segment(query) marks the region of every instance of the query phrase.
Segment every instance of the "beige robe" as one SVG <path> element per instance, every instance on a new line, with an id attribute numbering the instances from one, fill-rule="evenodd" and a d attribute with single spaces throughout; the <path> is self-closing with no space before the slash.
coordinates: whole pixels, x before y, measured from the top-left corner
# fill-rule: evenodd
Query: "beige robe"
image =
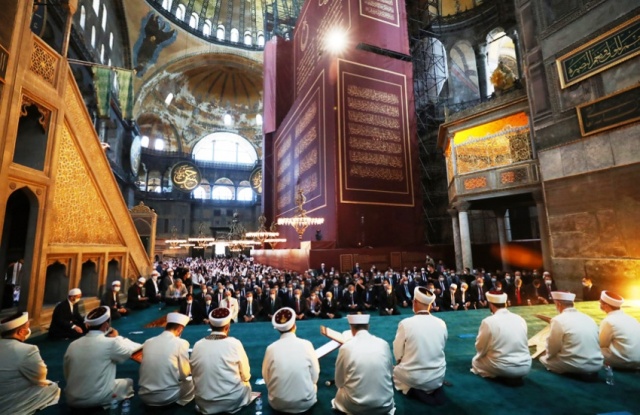
<path id="1" fill-rule="evenodd" d="M 640 369 L 640 322 L 634 318 L 626 314 L 621 310 L 616 310 L 608 313 L 602 321 L 600 325 L 599 341 L 605 363 L 615 368 L 630 369 Z"/>

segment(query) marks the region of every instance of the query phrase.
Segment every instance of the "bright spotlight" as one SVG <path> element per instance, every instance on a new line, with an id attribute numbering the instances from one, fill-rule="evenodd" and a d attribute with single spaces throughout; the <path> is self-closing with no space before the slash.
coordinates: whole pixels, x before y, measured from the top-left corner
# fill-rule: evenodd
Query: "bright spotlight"
<path id="1" fill-rule="evenodd" d="M 325 43 L 326 50 L 332 53 L 337 54 L 342 52 L 346 48 L 347 42 L 347 38 L 346 34 L 343 30 L 336 28 L 329 32 L 326 37 Z"/>

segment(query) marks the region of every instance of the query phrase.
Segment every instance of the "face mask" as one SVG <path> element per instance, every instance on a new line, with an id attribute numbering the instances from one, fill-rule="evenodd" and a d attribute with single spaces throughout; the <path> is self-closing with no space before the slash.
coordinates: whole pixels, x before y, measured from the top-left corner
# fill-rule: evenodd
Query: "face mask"
<path id="1" fill-rule="evenodd" d="M 491 281 L 495 283 L 496 282 L 496 278 L 491 278 Z"/>
<path id="2" fill-rule="evenodd" d="M 439 278 L 439 281 L 444 281 L 444 278 Z"/>
<path id="3" fill-rule="evenodd" d="M 211 303 L 210 299 L 209 301 L 206 301 L 206 305 L 210 305 Z"/>
<path id="4" fill-rule="evenodd" d="M 434 290 L 433 288 L 429 288 L 428 290 L 427 288 L 427 291 L 433 294 Z"/>
<path id="5" fill-rule="evenodd" d="M 511 279 L 510 275 L 509 277 L 508 275 L 505 279 L 507 280 L 505 281 L 510 281 Z"/>
<path id="6" fill-rule="evenodd" d="M 552 281 L 550 280 L 545 280 L 545 284 L 550 286 L 552 283 Z"/>
<path id="7" fill-rule="evenodd" d="M 462 287 L 461 290 L 463 292 L 467 291 L 466 290 L 466 288 Z"/>
<path id="8" fill-rule="evenodd" d="M 340 285 L 338 284 L 334 284 L 334 287 L 338 287 Z"/>
<path id="9" fill-rule="evenodd" d="M 27 334 L 26 334 L 24 339 L 25 341 L 31 336 L 31 332 L 32 334 L 30 327 L 27 331 Z"/>
<path id="10" fill-rule="evenodd" d="M 405 286 L 408 285 L 408 282 L 405 281 L 404 284 Z"/>
<path id="11" fill-rule="evenodd" d="M 498 291 L 502 291 L 502 288 L 500 287 L 496 287 L 497 292 Z"/>
<path id="12" fill-rule="evenodd" d="M 248 296 L 250 297 L 247 297 L 247 301 L 250 302 L 252 302 L 253 297 L 252 296 Z"/>
<path id="13" fill-rule="evenodd" d="M 274 295 L 270 295 L 270 297 L 272 300 L 275 299 L 276 296 Z"/>
<path id="14" fill-rule="evenodd" d="M 117 286 L 113 288 L 113 291 L 118 292 L 120 291 L 120 287 L 118 286 Z"/>
<path id="15" fill-rule="evenodd" d="M 316 296 L 312 296 L 310 297 L 312 301 L 315 301 L 316 300 Z"/>
<path id="16" fill-rule="evenodd" d="M 74 305 L 76 304 L 81 300 L 79 299 L 74 299 L 69 302 L 72 302 L 70 303 Z"/>
<path id="17" fill-rule="evenodd" d="M 297 299 L 301 298 L 300 297 L 300 295 L 295 295 L 294 297 Z"/>
<path id="18" fill-rule="evenodd" d="M 193 301 L 187 301 L 187 304 L 192 304 Z"/>
<path id="19" fill-rule="evenodd" d="M 581 284 L 585 287 L 588 287 L 588 283 L 584 282 Z"/>
<path id="20" fill-rule="evenodd" d="M 483 283 L 477 283 L 478 286 L 481 287 L 483 286 Z"/>

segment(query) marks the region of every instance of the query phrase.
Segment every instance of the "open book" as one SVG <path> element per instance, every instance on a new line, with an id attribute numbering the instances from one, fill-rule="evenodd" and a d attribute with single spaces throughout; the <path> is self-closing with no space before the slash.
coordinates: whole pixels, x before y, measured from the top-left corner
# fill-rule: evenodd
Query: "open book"
<path id="1" fill-rule="evenodd" d="M 549 336 L 550 332 L 550 324 L 541 330 L 529 339 L 528 344 L 529 347 L 535 347 L 536 349 L 532 354 L 532 359 L 536 359 L 546 351 L 547 340 Z M 548 323 L 551 321 L 551 317 L 546 316 L 538 314 L 534 316 Z"/>
<path id="2" fill-rule="evenodd" d="M 346 342 L 351 339 L 352 336 L 350 330 L 340 333 L 332 329 L 325 326 L 320 326 L 320 330 L 321 334 L 331 339 L 329 342 L 318 348 L 315 351 L 318 358 L 319 359 L 323 357 L 342 346 Z"/>

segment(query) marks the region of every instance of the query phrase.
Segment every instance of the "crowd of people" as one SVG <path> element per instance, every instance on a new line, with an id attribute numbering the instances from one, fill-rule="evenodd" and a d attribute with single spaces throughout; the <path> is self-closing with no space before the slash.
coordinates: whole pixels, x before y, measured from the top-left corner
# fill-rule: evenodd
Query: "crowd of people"
<path id="1" fill-rule="evenodd" d="M 445 321 L 437 316 L 440 312 L 487 308 L 492 312 L 480 324 L 470 369 L 474 374 L 518 385 L 531 369 L 526 320 L 508 310 L 509 306 L 554 303 L 559 314 L 551 320 L 546 353 L 539 361 L 550 371 L 592 380 L 604 364 L 617 368 L 640 370 L 640 323 L 622 311 L 623 298 L 609 290 L 597 293 L 601 309 L 606 315 L 599 328 L 592 319 L 574 308 L 575 294 L 558 290 L 549 272 L 492 274 L 483 270 L 454 272 L 432 262 L 419 269 L 362 271 L 357 263 L 351 273 L 341 274 L 325 266 L 302 273 L 279 270 L 244 259 L 211 259 L 192 259 L 157 264 L 149 279 L 140 278 L 129 288 L 126 306 L 120 302 L 121 281 L 115 281 L 102 299 L 102 305 L 82 317 L 79 310 L 80 289 L 71 289 L 67 299 L 55 307 L 49 334 L 52 338 L 73 339 L 64 355 L 65 397 L 71 408 L 104 407 L 134 395 L 133 379 L 116 379 L 116 367 L 141 347 L 142 357 L 138 382 L 140 399 L 147 406 L 185 405 L 195 399 L 197 411 L 204 414 L 233 413 L 252 402 L 249 360 L 241 342 L 231 336 L 232 324 L 268 320 L 281 334 L 279 340 L 266 347 L 262 368 L 270 406 L 280 413 L 304 413 L 316 403 L 320 365 L 312 343 L 295 335 L 300 319 L 347 317 L 350 327 L 336 361 L 334 410 L 349 414 L 394 414 L 394 387 L 409 398 L 434 406 L 445 402 L 443 387 L 446 370 L 445 346 L 448 334 Z M 7 385 L 0 404 L 12 413 L 31 413 L 57 402 L 60 392 L 58 385 L 46 379 L 47 371 L 36 346 L 24 343 L 30 333 L 27 313 L 20 313 L 0 321 L 0 345 L 10 353 L 0 354 L 0 383 Z M 110 321 L 154 303 L 177 306 L 179 311 L 168 313 L 164 332 L 140 345 L 120 336 Z M 397 314 L 403 306 L 414 314 L 400 321 L 392 344 L 369 333 L 370 314 L 376 312 L 383 316 Z M 209 324 L 212 334 L 196 342 L 190 355 L 188 341 L 179 337 L 188 324 Z M 592 282 L 585 277 L 583 297 L 595 292 Z M 23 399 L 15 400 L 14 389 Z"/>

